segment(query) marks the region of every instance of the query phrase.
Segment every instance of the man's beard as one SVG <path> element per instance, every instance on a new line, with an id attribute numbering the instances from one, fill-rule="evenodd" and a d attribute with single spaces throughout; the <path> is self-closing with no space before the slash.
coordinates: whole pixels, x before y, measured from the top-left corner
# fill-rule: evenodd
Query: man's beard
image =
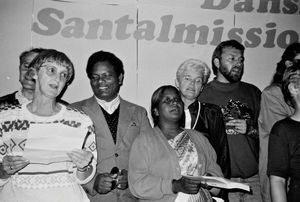
<path id="1" fill-rule="evenodd" d="M 228 69 L 222 65 L 221 66 L 219 70 L 222 75 L 231 83 L 234 83 L 240 81 L 243 75 L 244 70 L 243 66 L 235 67 L 237 66 L 232 67 L 230 71 L 226 70 Z"/>

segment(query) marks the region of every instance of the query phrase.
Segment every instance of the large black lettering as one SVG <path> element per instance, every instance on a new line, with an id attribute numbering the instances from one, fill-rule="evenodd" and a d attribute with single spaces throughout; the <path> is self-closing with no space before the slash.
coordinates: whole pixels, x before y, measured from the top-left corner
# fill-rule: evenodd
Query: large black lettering
<path id="1" fill-rule="evenodd" d="M 234 11 L 239 12 L 244 12 L 242 11 L 249 12 L 250 12 L 254 10 L 253 4 L 253 0 L 247 0 L 244 2 L 237 2 L 234 6 Z"/>
<path id="2" fill-rule="evenodd" d="M 220 10 L 226 8 L 230 2 L 230 0 L 216 0 L 220 2 L 218 2 L 215 4 L 213 4 L 217 1 L 213 0 L 205 0 L 203 4 L 202 3 L 201 8 L 208 9 Z"/>
<path id="3" fill-rule="evenodd" d="M 115 21 L 115 22 L 117 25 L 116 34 L 116 38 L 119 40 L 123 40 L 127 39 L 132 35 L 128 33 L 127 32 L 127 27 L 129 24 L 133 24 L 135 20 L 129 19 L 129 15 L 126 15 L 122 17 Z"/>
<path id="4" fill-rule="evenodd" d="M 249 40 L 244 42 L 245 46 L 246 47 L 253 48 L 258 46 L 261 42 L 260 34 L 262 33 L 262 29 L 260 28 L 252 28 L 248 30 L 246 34 L 246 38 Z"/>
<path id="5" fill-rule="evenodd" d="M 61 27 L 61 22 L 51 16 L 54 15 L 58 18 L 61 19 L 65 18 L 64 17 L 64 12 L 53 8 L 46 8 L 41 10 L 40 10 L 37 15 L 37 18 L 38 22 L 34 22 L 32 28 L 33 31 L 39 34 L 49 36 L 57 34 L 60 31 Z M 42 29 L 39 24 L 40 22 L 45 28 L 46 29 Z"/>
<path id="6" fill-rule="evenodd" d="M 183 40 L 184 35 L 186 35 L 186 40 L 185 38 L 184 43 L 191 44 L 195 43 L 196 39 L 196 33 L 199 32 L 199 36 L 198 41 L 199 44 L 203 44 L 206 42 L 209 28 L 206 26 L 202 26 L 198 27 L 194 24 L 187 25 L 183 24 L 179 24 L 175 26 L 175 32 L 174 37 L 172 40 L 172 42 L 177 43 L 181 43 Z M 185 33 L 187 34 L 184 34 Z"/>
<path id="7" fill-rule="evenodd" d="M 287 30 L 283 32 L 278 35 L 277 42 L 278 46 L 282 48 L 285 48 L 290 44 L 294 42 L 298 42 L 299 40 L 299 36 L 297 32 L 293 30 Z M 290 38 L 289 39 L 289 40 L 286 39 Z"/>
<path id="8" fill-rule="evenodd" d="M 148 41 L 153 40 L 155 37 L 154 33 L 155 29 L 155 23 L 149 20 L 145 20 L 138 23 L 138 27 L 137 31 L 135 31 L 134 35 L 135 39 L 140 40 L 144 39 Z M 139 28 L 143 26 L 144 24 L 145 26 L 145 28 Z"/>
<path id="9" fill-rule="evenodd" d="M 69 38 L 73 37 L 76 38 L 80 38 L 84 36 L 84 31 L 83 33 L 84 28 L 84 24 L 85 24 L 84 20 L 80 18 L 70 18 L 65 21 L 65 24 L 70 24 L 74 23 L 73 25 L 67 26 L 66 27 L 62 29 L 61 33 L 63 37 Z"/>
<path id="10" fill-rule="evenodd" d="M 97 19 L 88 22 L 89 26 L 89 28 L 88 32 L 85 37 L 87 39 L 97 39 L 98 37 L 98 33 L 100 26 L 102 26 L 102 30 L 101 34 L 99 38 L 103 40 L 108 40 L 112 39 L 112 30 L 113 26 L 112 21 L 108 20 L 103 20 L 101 23 L 99 19 Z"/>
<path id="11" fill-rule="evenodd" d="M 213 29 L 213 33 L 214 32 L 212 41 L 209 43 L 212 45 L 217 45 L 221 42 L 224 29 L 224 27 L 217 27 Z M 220 19 L 218 19 L 214 21 L 214 25 L 220 25 L 224 23 L 224 20 Z"/>
<path id="12" fill-rule="evenodd" d="M 276 29 L 271 29 L 267 31 L 266 32 L 266 36 L 267 34 L 265 44 L 263 44 L 263 47 L 270 48 L 271 48 L 275 47 L 274 40 L 275 42 Z M 266 26 L 268 28 L 274 28 L 276 27 L 276 23 L 267 23 Z"/>
<path id="13" fill-rule="evenodd" d="M 271 5 L 270 13 L 280 13 L 280 1 L 278 0 L 260 0 L 259 8 L 257 10 L 258 13 L 264 13 L 268 12 L 268 5 L 270 1 Z"/>
<path id="14" fill-rule="evenodd" d="M 157 41 L 164 42 L 168 42 L 169 40 L 169 36 L 170 28 L 172 23 L 173 17 L 173 15 L 165 15 L 167 16 L 162 16 L 161 18 L 162 24 L 159 36 L 157 39 Z"/>
<path id="15" fill-rule="evenodd" d="M 297 3 L 294 3 L 293 0 L 284 0 L 283 5 L 285 6 L 282 10 L 284 14 L 294 14 L 298 11 L 298 7 Z M 295 2 L 299 2 L 299 0 L 294 0 Z"/>
<path id="16" fill-rule="evenodd" d="M 234 39 L 240 42 L 242 42 L 242 38 L 243 37 L 239 36 L 243 34 L 243 29 L 241 28 L 232 28 L 228 33 L 228 38 L 230 39 Z"/>

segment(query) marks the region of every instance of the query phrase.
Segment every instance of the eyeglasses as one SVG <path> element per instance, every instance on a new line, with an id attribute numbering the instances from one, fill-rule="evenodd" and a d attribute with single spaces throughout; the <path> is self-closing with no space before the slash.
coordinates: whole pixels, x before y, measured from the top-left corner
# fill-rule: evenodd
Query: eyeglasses
<path id="1" fill-rule="evenodd" d="M 164 99 L 163 98 L 162 103 L 167 104 L 182 103 L 181 97 L 180 99 L 179 97 L 171 98 L 168 97 Z"/>
<path id="2" fill-rule="evenodd" d="M 55 66 L 49 65 L 43 65 L 39 68 L 46 68 L 46 74 L 50 77 L 55 77 L 59 74 L 59 79 L 62 81 L 67 81 L 68 77 L 68 72 L 64 71 L 63 71 L 59 73 L 57 69 Z"/>

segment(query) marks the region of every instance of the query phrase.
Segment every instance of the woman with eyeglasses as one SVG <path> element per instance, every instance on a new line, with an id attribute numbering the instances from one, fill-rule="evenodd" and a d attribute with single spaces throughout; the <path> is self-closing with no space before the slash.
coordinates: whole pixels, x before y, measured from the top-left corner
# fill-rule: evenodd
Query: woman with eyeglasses
<path id="1" fill-rule="evenodd" d="M 94 177 L 97 155 L 95 145 L 95 137 L 92 122 L 89 117 L 82 112 L 75 110 L 57 102 L 56 99 L 71 80 L 74 75 L 74 68 L 72 63 L 68 57 L 63 53 L 53 49 L 46 49 L 39 54 L 30 64 L 30 74 L 35 82 L 35 86 L 34 95 L 32 100 L 19 105 L 12 105 L 6 108 L 1 108 L 0 113 L 0 201 L 11 202 L 87 202 L 89 201 L 85 193 L 80 184 L 86 183 Z"/>
<path id="2" fill-rule="evenodd" d="M 179 91 L 173 86 L 167 85 L 159 88 L 153 93 L 151 103 L 151 113 L 154 124 L 153 133 L 143 133 L 135 139 L 131 149 L 129 163 L 129 187 L 132 193 L 141 201 L 153 201 L 170 202 L 176 201 L 180 202 L 191 201 L 203 201 L 207 202 L 212 201 L 211 194 L 217 194 L 220 190 L 206 186 L 199 177 L 205 175 L 222 176 L 221 170 L 216 161 L 216 154 L 206 137 L 201 133 L 194 130 L 183 128 L 183 103 Z"/>

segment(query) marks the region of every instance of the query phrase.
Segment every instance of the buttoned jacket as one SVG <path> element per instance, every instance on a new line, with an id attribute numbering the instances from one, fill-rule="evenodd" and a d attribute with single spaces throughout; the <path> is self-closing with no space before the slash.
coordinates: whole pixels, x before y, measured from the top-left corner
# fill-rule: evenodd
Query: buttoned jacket
<path id="1" fill-rule="evenodd" d="M 83 111 L 90 116 L 94 123 L 98 156 L 97 173 L 110 173 L 111 169 L 116 166 L 120 169 L 124 169 L 128 170 L 129 152 L 134 139 L 143 131 L 147 133 L 148 130 L 152 130 L 149 120 L 147 116 L 147 111 L 142 107 L 124 100 L 120 97 L 120 107 L 118 123 L 116 145 L 114 142 L 109 128 L 100 106 L 94 97 L 90 97 L 90 98 L 79 102 L 73 103 L 72 106 Z M 137 199 L 130 193 L 129 189 L 123 190 L 116 189 L 106 194 L 98 194 L 93 188 L 95 180 L 95 176 L 94 179 L 86 185 L 84 187 L 91 201 L 91 202 L 102 201 L 100 202 L 137 201 Z"/>

